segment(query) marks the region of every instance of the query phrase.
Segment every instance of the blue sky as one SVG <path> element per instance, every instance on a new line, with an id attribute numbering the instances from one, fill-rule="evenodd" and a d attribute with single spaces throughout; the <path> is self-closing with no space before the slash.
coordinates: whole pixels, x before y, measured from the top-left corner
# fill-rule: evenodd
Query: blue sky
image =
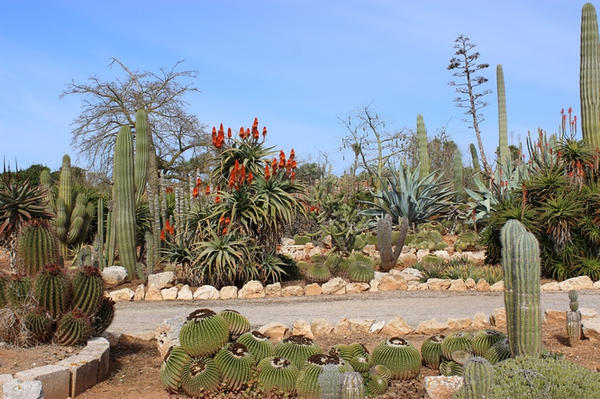
<path id="1" fill-rule="evenodd" d="M 69 81 L 83 81 L 92 74 L 109 79 L 122 73 L 116 68 L 109 68 L 110 57 L 117 57 L 133 69 L 154 70 L 185 58 L 184 68 L 198 70 L 198 94 L 189 95 L 190 109 L 205 125 L 249 126 L 256 115 L 269 129 L 270 143 L 288 149 L 294 146 L 301 159 L 316 159 L 319 152 L 328 152 L 338 174 L 351 163 L 349 153 L 344 160 L 339 148 L 344 129 L 337 120 L 352 110 L 369 103 L 384 117 L 390 130 L 415 126 L 417 113 L 423 114 L 429 133 L 447 123 L 447 130 L 466 156 L 469 143 L 474 141 L 474 133 L 463 121 L 462 111 L 453 105 L 454 89 L 447 84 L 452 74 L 445 69 L 453 52 L 453 41 L 460 32 L 469 35 L 481 51 L 481 61 L 491 64 L 485 75 L 490 78 L 488 103 L 482 128 L 488 158 L 492 155 L 498 140 L 494 65 L 503 64 L 506 86 L 509 139 L 514 142 L 540 127 L 553 132 L 558 125 L 560 108 L 572 106 L 579 115 L 579 26 L 582 1 L 529 0 L 481 1 L 355 1 L 351 0 L 195 1 L 1 1 L 0 25 L 0 156 L 12 161 L 16 158 L 21 168 L 39 162 L 58 168 L 63 153 L 71 153 L 77 164 L 85 166 L 85 158 L 75 156 L 77 151 L 71 147 L 71 122 L 79 113 L 80 97 L 58 98 Z"/>

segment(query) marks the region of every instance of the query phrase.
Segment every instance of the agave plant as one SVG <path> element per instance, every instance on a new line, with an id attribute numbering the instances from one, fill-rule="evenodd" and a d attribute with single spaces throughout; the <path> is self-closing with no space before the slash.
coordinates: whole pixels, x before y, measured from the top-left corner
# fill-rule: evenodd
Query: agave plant
<path id="1" fill-rule="evenodd" d="M 455 194 L 448 183 L 442 181 L 434 172 L 420 178 L 420 164 L 412 172 L 409 167 L 401 165 L 397 170 L 390 170 L 390 176 L 385 178 L 379 177 L 381 184 L 381 190 L 373 194 L 374 200 L 366 202 L 371 208 L 363 213 L 374 218 L 389 214 L 395 222 L 399 221 L 402 217 L 406 217 L 413 229 L 419 224 L 426 222 L 432 218 L 444 214 Z"/>

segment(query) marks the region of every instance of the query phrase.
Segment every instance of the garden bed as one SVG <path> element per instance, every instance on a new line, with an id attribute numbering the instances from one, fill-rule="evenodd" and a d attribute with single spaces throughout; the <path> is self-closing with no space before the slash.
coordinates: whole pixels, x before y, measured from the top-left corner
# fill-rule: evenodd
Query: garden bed
<path id="1" fill-rule="evenodd" d="M 13 374 L 28 369 L 57 363 L 71 356 L 78 354 L 84 346 L 68 347 L 52 344 L 40 345 L 28 348 L 20 348 L 7 345 L 0 348 L 0 374 Z"/>

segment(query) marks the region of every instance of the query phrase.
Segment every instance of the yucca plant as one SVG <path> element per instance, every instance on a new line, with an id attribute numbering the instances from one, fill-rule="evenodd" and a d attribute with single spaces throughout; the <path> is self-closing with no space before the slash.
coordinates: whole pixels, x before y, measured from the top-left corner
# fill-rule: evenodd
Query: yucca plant
<path id="1" fill-rule="evenodd" d="M 388 177 L 379 177 L 381 184 L 381 190 L 373 194 L 374 199 L 365 203 L 371 207 L 363 213 L 373 218 L 382 217 L 386 214 L 391 215 L 393 220 L 398 221 L 403 217 L 407 218 L 410 226 L 414 229 L 418 225 L 444 213 L 450 204 L 451 200 L 455 194 L 448 183 L 442 181 L 434 172 L 420 178 L 420 165 L 413 170 L 406 166 L 401 165 L 396 169 L 391 169 Z"/>

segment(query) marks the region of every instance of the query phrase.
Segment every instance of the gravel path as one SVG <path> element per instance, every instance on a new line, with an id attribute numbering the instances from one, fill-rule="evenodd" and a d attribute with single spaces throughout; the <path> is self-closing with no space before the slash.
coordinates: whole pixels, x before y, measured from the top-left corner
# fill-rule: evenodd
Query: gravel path
<path id="1" fill-rule="evenodd" d="M 395 291 L 336 296 L 269 298 L 246 300 L 131 302 L 117 302 L 115 318 L 109 331 L 134 335 L 144 335 L 152 332 L 163 320 L 178 316 L 187 316 L 192 310 L 202 307 L 210 308 L 217 311 L 229 308 L 237 310 L 246 316 L 255 327 L 273 321 L 277 321 L 291 325 L 294 320 L 301 319 L 309 321 L 322 318 L 335 322 L 344 317 L 365 319 L 388 320 L 401 315 L 407 323 L 414 327 L 422 321 L 430 319 L 445 320 L 449 318 L 471 317 L 477 312 L 481 311 L 488 315 L 496 308 L 503 307 L 503 293 L 462 293 L 410 291 Z M 542 293 L 542 309 L 567 309 L 569 300 L 566 292 Z M 592 308 L 600 311 L 600 294 L 591 292 L 580 292 L 579 301 L 581 307 Z"/>

